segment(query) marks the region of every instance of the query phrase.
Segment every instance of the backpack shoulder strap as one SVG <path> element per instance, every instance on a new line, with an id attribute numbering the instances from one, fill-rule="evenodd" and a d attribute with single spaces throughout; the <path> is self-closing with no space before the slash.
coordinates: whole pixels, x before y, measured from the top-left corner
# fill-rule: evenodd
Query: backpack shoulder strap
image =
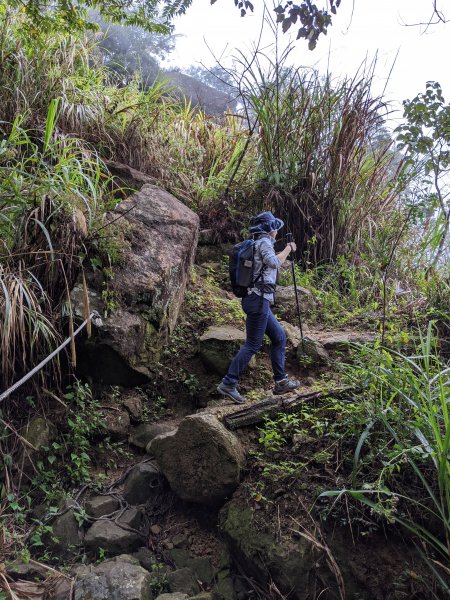
<path id="1" fill-rule="evenodd" d="M 261 244 L 264 240 L 264 238 L 261 238 L 254 241 L 254 248 L 253 263 L 254 265 L 254 258 L 256 253 L 260 251 L 260 248 Z M 264 270 L 265 266 L 262 262 L 262 267 L 258 275 L 254 280 L 252 276 L 252 282 L 255 283 L 259 280 L 262 279 L 263 282 L 264 280 Z"/>

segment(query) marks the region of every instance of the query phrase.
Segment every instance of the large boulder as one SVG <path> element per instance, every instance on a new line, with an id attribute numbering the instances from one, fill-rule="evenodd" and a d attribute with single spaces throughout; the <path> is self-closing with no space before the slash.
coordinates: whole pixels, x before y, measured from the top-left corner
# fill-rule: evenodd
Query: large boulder
<path id="1" fill-rule="evenodd" d="M 189 416 L 182 420 L 177 430 L 157 437 L 150 443 L 150 450 L 155 457 L 161 469 L 175 493 L 184 500 L 210 505 L 219 503 L 232 493 L 238 485 L 244 458 L 244 452 L 238 439 L 222 425 L 214 415 L 204 413 Z"/>
<path id="2" fill-rule="evenodd" d="M 122 555 L 110 560 L 106 560 L 97 566 L 82 566 L 77 569 L 73 600 L 152 600 L 153 596 L 151 588 L 152 582 L 152 575 L 139 565 L 138 561 L 129 555 Z"/>
<path id="3" fill-rule="evenodd" d="M 245 342 L 246 336 L 244 332 L 230 325 L 225 325 L 221 326 L 210 326 L 199 339 L 199 356 L 207 369 L 221 376 L 224 376 L 232 359 L 239 349 L 241 345 Z M 254 359 L 250 364 L 254 363 Z"/>
<path id="4" fill-rule="evenodd" d="M 297 299 L 299 303 L 300 313 L 302 320 L 318 308 L 318 303 L 313 294 L 305 288 L 297 286 L 297 294 L 296 296 L 294 285 L 288 286 L 277 286 L 275 295 L 276 305 L 276 313 L 281 316 L 284 320 L 292 322 L 298 322 Z"/>
<path id="5" fill-rule="evenodd" d="M 114 267 L 114 276 L 109 285 L 109 290 L 118 305 L 95 332 L 91 339 L 77 340 L 80 350 L 78 354 L 78 372 L 106 384 L 132 387 L 143 383 L 149 379 L 149 364 L 157 359 L 176 323 L 197 244 L 199 219 L 197 215 L 170 194 L 150 184 L 145 184 L 140 191 L 129 197 L 118 205 L 112 215 L 112 220 L 120 217 L 125 226 L 127 241 L 121 263 Z M 82 289 L 78 285 L 71 296 L 78 311 L 82 303 Z M 99 287 L 95 277 L 91 285 Z"/>

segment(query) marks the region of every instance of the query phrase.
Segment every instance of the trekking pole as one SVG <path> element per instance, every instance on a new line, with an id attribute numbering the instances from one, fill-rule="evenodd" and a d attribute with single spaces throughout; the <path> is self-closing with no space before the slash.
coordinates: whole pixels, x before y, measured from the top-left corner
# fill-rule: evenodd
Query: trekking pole
<path id="1" fill-rule="evenodd" d="M 292 271 L 292 275 L 293 281 L 296 300 L 297 312 L 300 331 L 302 348 L 303 352 L 305 352 L 305 348 L 304 341 L 302 324 L 301 317 L 299 301 L 297 286 L 295 271 L 294 262 L 293 256 L 291 262 Z M 287 233 L 286 238 L 287 236 L 287 243 L 292 242 L 292 233 Z"/>

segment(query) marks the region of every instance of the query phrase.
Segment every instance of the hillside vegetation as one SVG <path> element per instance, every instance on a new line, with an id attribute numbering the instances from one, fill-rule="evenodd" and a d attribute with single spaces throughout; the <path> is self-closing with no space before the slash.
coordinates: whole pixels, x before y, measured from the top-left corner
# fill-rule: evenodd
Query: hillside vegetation
<path id="1" fill-rule="evenodd" d="M 197 213 L 219 249 L 245 236 L 251 215 L 269 209 L 281 217 L 297 242 L 295 269 L 296 283 L 310 291 L 318 302 L 309 314 L 308 325 L 319 328 L 358 327 L 379 335 L 373 347 L 356 349 L 353 363 L 336 365 L 337 381 L 359 391 L 358 402 L 331 398 L 301 409 L 300 413 L 269 418 L 261 426 L 249 469 L 246 502 L 255 502 L 273 518 L 278 509 L 277 490 L 294 486 L 306 464 L 322 464 L 317 454 L 329 452 L 337 467 L 327 485 L 310 484 L 317 496 L 308 498 L 324 519 L 334 519 L 369 535 L 373 529 L 396 526 L 412 541 L 427 568 L 426 585 L 434 598 L 448 593 L 450 545 L 449 297 L 449 206 L 447 185 L 450 162 L 450 108 L 436 82 L 406 104 L 403 124 L 394 132 L 388 129 L 388 106 L 371 92 L 372 71 L 337 82 L 330 75 L 289 67 L 288 52 L 276 63 L 260 51 L 249 61 L 242 55 L 229 76 L 236 89 L 239 108 L 216 118 L 183 100 L 162 80 L 145 87 L 138 73 L 125 85 L 116 72 L 104 66 L 95 33 L 36 30 L 23 26 L 25 15 L 2 0 L 0 7 L 0 382 L 4 391 L 51 352 L 77 327 L 69 293 L 78 280 L 86 287 L 85 273 L 101 273 L 105 316 L 118 308 L 109 286 L 125 246 L 123 222 L 111 223 L 107 213 L 132 191 L 126 181 L 112 175 L 115 162 L 141 171 Z M 73 343 L 67 355 L 53 361 L 19 392 L 3 399 L 0 408 L 0 442 L 2 469 L 0 476 L 0 556 L 28 556 L 43 546 L 44 528 L 30 511 L 37 503 L 52 506 L 69 487 L 91 485 L 95 451 L 92 442 L 100 427 L 100 405 L 88 384 L 74 379 L 76 359 Z M 239 320 L 239 305 L 219 299 L 226 265 L 223 261 L 191 284 L 185 299 L 185 312 L 171 340 L 164 368 L 189 353 L 194 341 L 210 324 Z M 31 414 L 43 415 L 50 422 L 61 418 L 61 409 L 68 422 L 55 447 L 49 449 L 34 478 L 22 476 L 22 435 Z M 181 361 L 178 385 L 190 399 L 203 386 Z M 106 440 L 100 454 L 119 465 L 124 458 L 123 447 Z M 293 439 L 312 435 L 309 459 L 294 452 Z M 155 392 L 151 398 L 154 414 L 172 400 Z M 0 569 L 0 598 L 13 597 Z M 281 284 L 292 285 L 292 276 L 284 271 Z M 334 380 L 325 378 L 320 385 L 328 389 Z"/>

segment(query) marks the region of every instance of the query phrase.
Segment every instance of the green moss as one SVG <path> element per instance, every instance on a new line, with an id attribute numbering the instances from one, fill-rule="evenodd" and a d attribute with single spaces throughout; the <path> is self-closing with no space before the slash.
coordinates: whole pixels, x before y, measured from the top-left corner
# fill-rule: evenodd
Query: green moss
<path id="1" fill-rule="evenodd" d="M 254 560 L 257 566 L 264 568 L 263 555 L 270 555 L 275 545 L 274 539 L 267 533 L 257 531 L 252 525 L 252 510 L 239 505 L 235 503 L 231 503 L 226 507 L 225 514 L 226 515 L 221 527 L 223 531 L 232 541 L 238 545 L 240 551 L 248 558 Z"/>

